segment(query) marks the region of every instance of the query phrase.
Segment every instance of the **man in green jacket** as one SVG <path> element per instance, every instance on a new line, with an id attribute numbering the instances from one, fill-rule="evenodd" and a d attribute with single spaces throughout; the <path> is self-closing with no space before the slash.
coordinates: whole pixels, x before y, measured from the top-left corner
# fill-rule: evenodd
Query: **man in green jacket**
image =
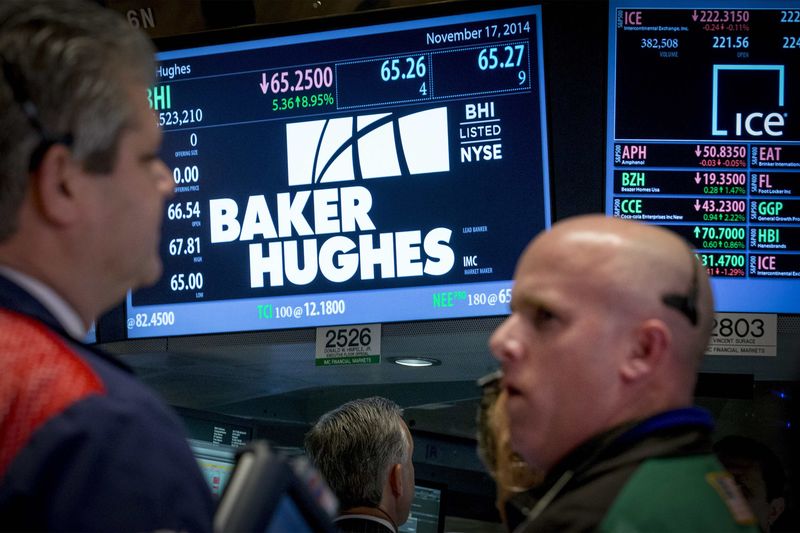
<path id="1" fill-rule="evenodd" d="M 546 481 L 532 492 L 533 502 L 517 531 L 617 531 L 621 532 L 702 531 L 757 531 L 755 518 L 732 478 L 710 452 L 713 421 L 707 412 L 691 407 L 697 369 L 708 342 L 713 322 L 713 301 L 707 274 L 683 239 L 663 228 L 595 215 L 564 220 L 533 240 L 516 264 L 510 316 L 493 334 L 489 347 L 502 365 L 513 448 L 529 463 L 546 471 Z"/>

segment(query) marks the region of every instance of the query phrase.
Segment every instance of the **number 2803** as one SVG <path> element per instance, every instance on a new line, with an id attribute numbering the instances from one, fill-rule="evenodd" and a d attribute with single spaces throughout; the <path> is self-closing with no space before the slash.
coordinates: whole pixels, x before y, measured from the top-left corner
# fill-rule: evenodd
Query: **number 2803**
<path id="1" fill-rule="evenodd" d="M 746 337 L 750 336 L 758 338 L 764 336 L 764 324 L 763 320 L 759 319 L 748 320 L 744 318 L 740 318 L 735 320 L 728 318 L 724 318 L 720 321 L 715 318 L 712 333 L 712 337 L 730 337 L 734 335 L 741 337 Z"/>

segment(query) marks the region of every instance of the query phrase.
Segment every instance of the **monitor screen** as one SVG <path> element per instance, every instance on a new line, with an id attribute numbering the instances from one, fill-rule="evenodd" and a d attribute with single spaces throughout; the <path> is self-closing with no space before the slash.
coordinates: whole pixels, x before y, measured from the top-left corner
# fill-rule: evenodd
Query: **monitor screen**
<path id="1" fill-rule="evenodd" d="M 236 448 L 229 446 L 218 444 L 214 444 L 193 439 L 189 439 L 190 447 L 207 482 L 212 493 L 215 497 L 219 497 L 222 493 L 233 471 L 236 461 Z"/>
<path id="2" fill-rule="evenodd" d="M 266 529 L 266 533 L 283 533 L 287 532 L 300 533 L 314 533 L 314 529 L 304 517 L 296 502 L 288 493 L 280 498 L 274 513 Z"/>
<path id="3" fill-rule="evenodd" d="M 517 2 L 466 2 L 389 10 L 287 24 L 245 28 L 159 41 L 157 82 L 148 95 L 164 133 L 162 156 L 174 176 L 176 194 L 167 202 L 161 245 L 164 273 L 157 285 L 128 295 L 126 307 L 127 338 L 503 315 L 508 312 L 513 265 L 530 237 L 551 224 L 542 64 L 541 7 Z"/>
<path id="4" fill-rule="evenodd" d="M 410 514 L 406 523 L 399 527 L 399 533 L 440 533 L 444 531 L 444 497 L 446 490 L 445 485 L 438 484 L 417 480 L 415 486 L 415 493 L 412 501 Z"/>
<path id="5" fill-rule="evenodd" d="M 335 532 L 331 519 L 335 515 L 337 503 L 335 497 L 316 470 L 305 458 L 298 457 L 291 460 L 272 452 L 266 441 L 256 440 L 239 451 L 231 477 L 220 499 L 214 519 L 214 531 L 315 532 Z"/>
<path id="6" fill-rule="evenodd" d="M 793 0 L 708 1 L 703 3 L 671 0 L 618 0 L 610 3 L 608 119 L 606 155 L 606 213 L 656 224 L 672 229 L 690 241 L 711 277 L 718 311 L 800 313 L 800 90 L 800 2 Z"/>

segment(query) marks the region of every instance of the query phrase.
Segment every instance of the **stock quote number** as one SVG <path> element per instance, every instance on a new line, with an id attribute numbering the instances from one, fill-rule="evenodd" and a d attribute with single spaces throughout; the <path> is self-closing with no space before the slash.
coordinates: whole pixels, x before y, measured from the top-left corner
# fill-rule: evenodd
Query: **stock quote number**
<path id="1" fill-rule="evenodd" d="M 741 318 L 734 320 L 727 318 L 720 320 L 715 318 L 713 324 L 712 337 L 732 337 L 730 336 L 746 337 L 750 336 L 758 338 L 764 336 L 764 322 L 760 319 L 751 319 Z"/>
<path id="2" fill-rule="evenodd" d="M 738 36 L 734 37 L 730 36 L 713 36 L 713 43 L 712 47 L 716 49 L 732 49 L 749 48 L 749 37 L 745 36 Z"/>
<path id="3" fill-rule="evenodd" d="M 796 11 L 781 11 L 781 16 L 780 23 L 800 23 L 800 10 Z"/>
<path id="4" fill-rule="evenodd" d="M 170 279 L 170 289 L 174 291 L 195 290 L 202 289 L 204 282 L 202 273 L 191 273 L 187 274 L 181 273 L 172 275 Z"/>
<path id="5" fill-rule="evenodd" d="M 175 317 L 174 312 L 170 311 L 168 312 L 140 313 L 136 313 L 134 321 L 129 320 L 129 330 L 135 323 L 135 327 L 140 328 L 175 325 Z"/>
<path id="6" fill-rule="evenodd" d="M 731 22 L 749 22 L 750 11 L 716 10 L 700 10 L 699 22 L 703 23 L 710 22 L 720 22 L 724 23 Z"/>
<path id="7" fill-rule="evenodd" d="M 337 348 L 367 346 L 371 344 L 371 334 L 369 328 L 340 328 L 336 330 L 328 330 L 325 335 L 327 340 L 325 347 L 329 348 Z"/>
<path id="8" fill-rule="evenodd" d="M 169 241 L 168 249 L 170 256 L 183 255 L 194 255 L 200 253 L 200 237 L 191 237 L 186 239 L 180 238 L 174 238 Z M 202 282 L 202 275 L 201 277 L 201 284 Z"/>
<path id="9" fill-rule="evenodd" d="M 783 49 L 800 49 L 800 37 L 790 36 L 783 36 Z"/>
<path id="10" fill-rule="evenodd" d="M 745 266 L 745 256 L 742 254 L 725 254 L 719 255 L 701 254 L 697 254 L 700 259 L 703 266 L 706 267 L 737 267 L 741 268 Z"/>
<path id="11" fill-rule="evenodd" d="M 302 70 L 298 69 L 293 73 L 294 81 L 288 71 L 276 72 L 272 75 L 268 83 L 264 83 L 264 91 L 268 89 L 274 94 L 279 94 L 289 92 L 297 92 L 315 89 L 328 88 L 333 85 L 333 69 L 329 66 L 322 68 L 306 68 Z"/>
<path id="12" fill-rule="evenodd" d="M 169 220 L 182 220 L 200 217 L 200 202 L 194 201 L 188 201 L 186 202 L 178 202 L 170 203 L 167 210 L 167 216 Z"/>
<path id="13" fill-rule="evenodd" d="M 380 70 L 381 79 L 385 82 L 394 81 L 401 79 L 413 79 L 422 78 L 426 75 L 427 69 L 425 62 L 425 56 L 420 56 L 416 58 L 412 57 L 406 57 L 404 62 L 399 58 L 385 60 L 381 65 Z M 401 70 L 401 64 L 403 64 L 403 68 Z"/>
<path id="14" fill-rule="evenodd" d="M 195 165 L 190 166 L 173 168 L 173 179 L 176 184 L 195 183 L 199 182 L 199 168 Z"/>
<path id="15" fill-rule="evenodd" d="M 524 44 L 512 45 L 503 46 L 502 50 L 496 47 L 486 48 L 482 49 L 478 55 L 478 66 L 481 71 L 492 71 L 496 69 L 505 69 L 518 68 L 522 64 L 525 48 Z M 527 81 L 527 74 L 525 70 L 521 70 L 516 74 L 520 85 L 524 85 Z"/>
<path id="16" fill-rule="evenodd" d="M 498 47 L 485 48 L 478 53 L 478 66 L 480 70 L 493 70 L 499 68 L 518 68 L 521 64 L 525 49 L 525 45 L 520 44 L 512 46 L 510 45 L 502 47 L 502 53 Z"/>

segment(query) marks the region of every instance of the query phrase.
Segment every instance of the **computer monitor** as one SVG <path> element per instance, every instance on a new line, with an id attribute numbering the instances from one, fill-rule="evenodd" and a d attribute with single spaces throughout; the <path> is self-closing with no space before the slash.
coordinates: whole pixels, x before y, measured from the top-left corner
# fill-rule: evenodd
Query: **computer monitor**
<path id="1" fill-rule="evenodd" d="M 696 2 L 667 0 L 615 0 L 610 3 L 606 193 L 606 213 L 668 227 L 690 241 L 711 278 L 718 312 L 800 313 L 800 90 L 798 0 L 740 0 Z"/>
<path id="2" fill-rule="evenodd" d="M 336 500 L 316 470 L 302 456 L 290 460 L 272 451 L 265 441 L 257 440 L 238 451 L 236 465 L 219 503 L 214 519 L 214 532 L 239 531 L 263 531 L 269 533 L 293 532 L 298 533 L 335 533 L 332 518 L 336 512 Z"/>
<path id="3" fill-rule="evenodd" d="M 443 533 L 445 523 L 445 505 L 446 485 L 417 479 L 415 483 L 415 494 L 411 506 L 411 511 L 407 522 L 399 527 L 399 533 Z"/>
<path id="4" fill-rule="evenodd" d="M 193 453 L 213 495 L 218 498 L 224 490 L 233 471 L 236 461 L 236 448 L 231 446 L 211 443 L 193 439 L 189 439 L 189 443 Z"/>
<path id="5" fill-rule="evenodd" d="M 162 238 L 163 277 L 155 286 L 137 291 L 126 298 L 126 339 L 350 324 L 496 316 L 508 313 L 514 263 L 531 236 L 550 225 L 550 206 L 541 7 L 524 1 L 452 2 L 159 39 L 157 81 L 149 97 L 165 135 L 161 155 L 175 178 L 176 195 L 167 203 Z"/>

